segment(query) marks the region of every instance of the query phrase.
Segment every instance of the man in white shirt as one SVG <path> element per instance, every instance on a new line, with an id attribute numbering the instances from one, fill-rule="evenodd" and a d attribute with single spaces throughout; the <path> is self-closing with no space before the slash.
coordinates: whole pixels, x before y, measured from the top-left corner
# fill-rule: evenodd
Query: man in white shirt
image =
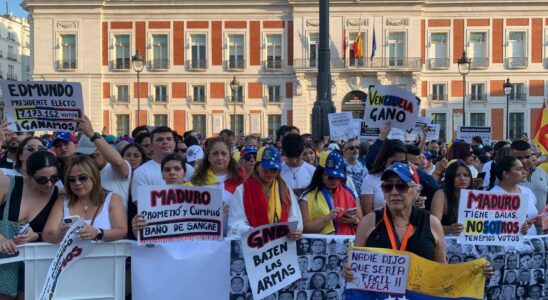
<path id="1" fill-rule="evenodd" d="M 152 159 L 143 164 L 134 171 L 131 187 L 132 202 L 138 202 L 138 190 L 140 186 L 153 185 L 164 185 L 165 183 L 162 177 L 161 162 L 167 155 L 174 153 L 175 145 L 175 141 L 173 132 L 168 126 L 158 126 L 151 133 L 152 146 L 153 150 Z M 189 181 L 194 172 L 194 168 L 186 163 L 186 171 L 184 179 L 185 181 Z"/>
<path id="2" fill-rule="evenodd" d="M 282 141 L 282 152 L 286 157 L 286 161 L 282 164 L 281 177 L 294 192 L 297 197 L 298 197 L 310 183 L 313 175 L 316 168 L 312 165 L 307 163 L 302 160 L 302 154 L 304 150 L 304 139 L 298 134 L 292 133 L 285 136 Z"/>
<path id="3" fill-rule="evenodd" d="M 359 154 L 359 144 L 357 140 L 350 140 L 345 143 L 343 147 L 343 152 L 345 160 L 347 164 L 347 176 L 352 180 L 357 191 L 361 191 L 361 186 L 363 179 L 368 172 L 367 168 L 358 160 Z"/>
<path id="4" fill-rule="evenodd" d="M 124 206 L 127 211 L 127 200 L 129 196 L 129 187 L 131 180 L 131 168 L 129 164 L 120 154 L 115 148 L 108 144 L 101 134 L 94 131 L 91 122 L 87 116 L 78 121 L 78 131 L 84 134 L 80 138 L 76 152 L 82 154 L 90 156 L 93 160 L 100 171 L 101 183 L 103 188 L 119 195 L 122 199 Z"/>

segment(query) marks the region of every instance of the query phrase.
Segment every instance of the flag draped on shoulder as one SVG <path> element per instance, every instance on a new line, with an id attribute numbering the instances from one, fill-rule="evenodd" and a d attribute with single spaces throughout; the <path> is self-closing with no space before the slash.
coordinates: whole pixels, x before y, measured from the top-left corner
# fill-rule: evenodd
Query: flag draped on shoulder
<path id="1" fill-rule="evenodd" d="M 548 154 L 548 111 L 546 105 L 546 101 L 544 101 L 540 113 L 537 118 L 536 124 L 534 130 L 534 137 L 533 139 L 539 149 L 544 155 Z"/>

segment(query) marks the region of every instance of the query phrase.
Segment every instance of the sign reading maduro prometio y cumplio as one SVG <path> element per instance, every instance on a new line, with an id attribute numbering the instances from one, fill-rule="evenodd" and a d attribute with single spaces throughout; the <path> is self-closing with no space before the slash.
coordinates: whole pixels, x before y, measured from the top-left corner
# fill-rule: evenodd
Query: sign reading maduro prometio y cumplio
<path id="1" fill-rule="evenodd" d="M 162 185 L 160 186 L 141 186 L 138 191 L 139 195 L 147 195 L 143 197 L 139 197 L 138 206 L 139 213 L 143 214 L 147 222 L 147 226 L 139 232 L 138 240 L 140 244 L 159 243 L 164 243 L 185 240 L 223 240 L 222 220 L 223 216 L 222 207 L 222 192 L 219 188 L 203 187 L 194 187 L 178 185 Z"/>

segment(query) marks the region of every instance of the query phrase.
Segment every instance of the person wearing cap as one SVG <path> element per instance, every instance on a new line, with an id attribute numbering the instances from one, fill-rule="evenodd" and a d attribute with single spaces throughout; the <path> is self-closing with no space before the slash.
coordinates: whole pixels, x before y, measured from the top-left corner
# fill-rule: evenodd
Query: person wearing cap
<path id="1" fill-rule="evenodd" d="M 352 191 L 344 183 L 346 176 L 346 165 L 340 151 L 336 150 L 334 151 L 324 151 L 320 156 L 319 164 L 314 173 L 310 183 L 299 200 L 299 205 L 302 215 L 305 233 L 335 234 L 340 235 L 355 235 L 355 228 L 362 216 L 361 209 L 358 208 L 356 198 Z"/>
<path id="2" fill-rule="evenodd" d="M 382 182 L 381 186 L 387 205 L 383 208 L 368 214 L 359 223 L 356 234 L 355 247 L 373 247 L 404 251 L 408 251 L 426 259 L 441 263 L 446 264 L 445 240 L 442 226 L 438 219 L 423 209 L 417 208 L 413 205 L 413 201 L 419 196 L 420 188 L 418 173 L 408 164 L 397 162 L 386 169 L 381 176 Z M 347 281 L 353 280 L 353 274 L 348 262 L 344 268 L 343 274 Z M 487 262 L 483 270 L 486 277 L 490 277 L 494 274 L 492 266 Z M 346 296 L 350 297 L 353 292 L 352 290 L 345 290 Z"/>
<path id="3" fill-rule="evenodd" d="M 186 162 L 192 166 L 193 167 L 195 167 L 198 162 L 204 158 L 204 152 L 201 146 L 197 145 L 192 145 L 187 148 L 186 155 Z"/>
<path id="4" fill-rule="evenodd" d="M 78 145 L 76 152 L 82 154 L 90 156 L 99 170 L 101 178 L 101 184 L 103 188 L 119 195 L 127 211 L 127 201 L 129 194 L 129 189 L 132 174 L 130 165 L 113 146 L 112 147 L 100 133 L 94 131 L 90 119 L 84 115 L 84 117 L 78 120 L 78 131 L 82 133 Z"/>
<path id="5" fill-rule="evenodd" d="M 60 169 L 63 175 L 65 170 L 65 165 L 68 164 L 76 152 L 77 147 L 76 146 L 77 140 L 73 133 L 67 132 L 55 132 L 54 135 L 52 144 L 53 146 L 54 152 L 60 163 Z M 64 179 L 64 175 L 60 178 L 62 182 Z"/>
<path id="6" fill-rule="evenodd" d="M 237 187 L 230 207 L 228 220 L 229 228 L 228 236 L 240 236 L 252 228 L 267 224 L 271 224 L 279 222 L 288 222 L 297 221 L 298 225 L 296 230 L 288 234 L 289 239 L 301 239 L 303 226 L 301 214 L 296 198 L 293 192 L 287 185 L 280 176 L 281 162 L 281 156 L 279 150 L 273 146 L 267 146 L 259 149 L 256 162 L 253 171 L 244 182 L 243 184 Z"/>
<path id="7" fill-rule="evenodd" d="M 426 159 L 426 165 L 424 169 L 424 170 L 427 174 L 432 175 L 434 171 L 434 161 L 437 157 L 438 156 L 434 154 L 428 150 L 424 150 L 423 154 Z"/>
<path id="8" fill-rule="evenodd" d="M 292 133 L 284 136 L 282 140 L 282 153 L 285 155 L 286 159 L 282 164 L 280 175 L 285 182 L 293 191 L 298 198 L 309 184 L 310 184 L 312 177 L 316 168 L 312 165 L 303 161 L 302 159 L 302 155 L 304 151 L 304 140 L 300 134 Z"/>
<path id="9" fill-rule="evenodd" d="M 245 170 L 246 174 L 250 174 L 253 170 L 256 161 L 257 149 L 255 146 L 244 146 L 240 152 L 239 158 L 240 156 L 239 162 L 242 168 Z"/>

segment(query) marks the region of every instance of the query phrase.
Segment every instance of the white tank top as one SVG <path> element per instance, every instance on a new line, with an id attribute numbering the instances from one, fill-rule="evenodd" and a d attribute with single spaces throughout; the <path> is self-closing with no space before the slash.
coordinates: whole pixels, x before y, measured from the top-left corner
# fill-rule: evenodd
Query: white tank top
<path id="1" fill-rule="evenodd" d="M 111 198 L 113 193 L 111 191 L 106 197 L 106 198 L 100 212 L 97 215 L 94 222 L 93 227 L 102 229 L 107 230 L 111 229 L 111 225 L 109 211 L 109 206 Z M 65 196 L 64 203 L 64 218 L 71 216 L 68 206 L 68 200 Z M 83 220 L 86 224 L 91 225 L 91 219 L 89 220 Z"/>

